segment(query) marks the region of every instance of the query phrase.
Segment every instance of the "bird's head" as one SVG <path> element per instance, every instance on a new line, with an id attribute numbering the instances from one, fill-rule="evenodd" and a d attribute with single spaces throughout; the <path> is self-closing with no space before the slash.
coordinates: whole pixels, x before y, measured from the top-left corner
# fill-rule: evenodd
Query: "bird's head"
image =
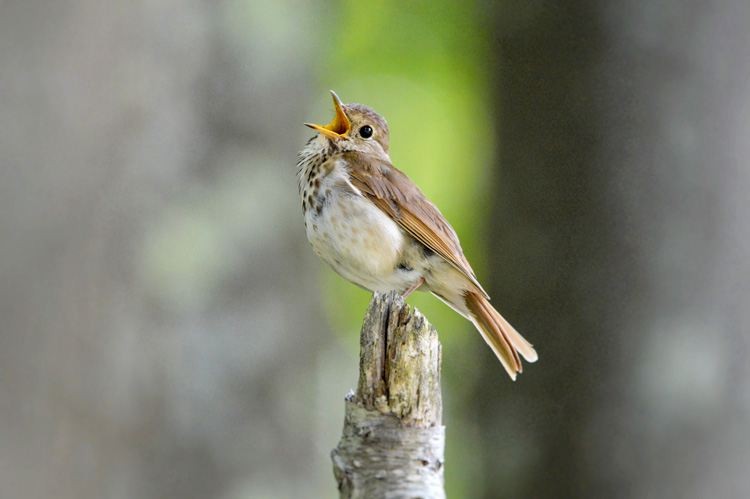
<path id="1" fill-rule="evenodd" d="M 318 131 L 324 138 L 333 143 L 340 149 L 357 151 L 378 156 L 384 155 L 388 158 L 388 139 L 389 133 L 386 121 L 379 114 L 369 107 L 359 104 L 343 104 L 335 92 L 331 91 L 336 113 L 332 122 L 325 126 L 307 123 L 305 125 Z"/>

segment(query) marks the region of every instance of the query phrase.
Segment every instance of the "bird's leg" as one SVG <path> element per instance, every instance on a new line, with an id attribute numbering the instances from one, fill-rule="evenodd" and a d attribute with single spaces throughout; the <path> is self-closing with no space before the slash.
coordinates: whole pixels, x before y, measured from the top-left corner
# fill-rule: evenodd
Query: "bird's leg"
<path id="1" fill-rule="evenodd" d="M 402 292 L 402 297 L 404 300 L 406 299 L 425 282 L 424 277 L 420 277 L 418 280 L 403 293 Z"/>

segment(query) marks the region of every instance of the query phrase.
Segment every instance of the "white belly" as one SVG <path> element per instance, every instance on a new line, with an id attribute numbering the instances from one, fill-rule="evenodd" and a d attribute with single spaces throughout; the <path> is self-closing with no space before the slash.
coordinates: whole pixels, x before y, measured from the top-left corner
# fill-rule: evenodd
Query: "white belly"
<path id="1" fill-rule="evenodd" d="M 407 236 L 398 225 L 371 202 L 362 196 L 345 193 L 333 189 L 321 211 L 309 210 L 306 215 L 307 236 L 316 254 L 344 278 L 370 291 L 406 290 L 418 277 L 414 272 L 399 268 Z"/>

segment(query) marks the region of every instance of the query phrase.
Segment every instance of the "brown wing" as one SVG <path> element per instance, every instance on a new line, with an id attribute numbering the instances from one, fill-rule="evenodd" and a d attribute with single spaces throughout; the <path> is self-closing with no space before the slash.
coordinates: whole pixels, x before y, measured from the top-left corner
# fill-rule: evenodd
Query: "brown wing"
<path id="1" fill-rule="evenodd" d="M 485 297 L 489 298 L 478 282 L 469 263 L 463 254 L 458 238 L 454 230 L 438 209 L 407 176 L 389 163 L 355 152 L 347 152 L 340 155 L 350 167 L 350 182 L 377 206 L 417 240 L 450 263 L 467 277 Z"/>

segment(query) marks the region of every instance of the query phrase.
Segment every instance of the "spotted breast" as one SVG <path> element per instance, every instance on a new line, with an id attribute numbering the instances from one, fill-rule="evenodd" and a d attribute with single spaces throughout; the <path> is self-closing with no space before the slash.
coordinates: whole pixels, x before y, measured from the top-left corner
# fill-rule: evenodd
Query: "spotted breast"
<path id="1" fill-rule="evenodd" d="M 314 137 L 302 153 L 299 165 L 298 184 L 302 202 L 307 236 L 316 254 L 344 278 L 367 290 L 385 292 L 396 289 L 406 289 L 419 278 L 419 271 L 409 266 L 408 257 L 416 241 L 361 193 L 351 182 L 346 162 L 342 160 L 338 151 L 331 151 L 330 155 L 320 150 L 326 145 L 321 143 L 320 137 Z"/>

